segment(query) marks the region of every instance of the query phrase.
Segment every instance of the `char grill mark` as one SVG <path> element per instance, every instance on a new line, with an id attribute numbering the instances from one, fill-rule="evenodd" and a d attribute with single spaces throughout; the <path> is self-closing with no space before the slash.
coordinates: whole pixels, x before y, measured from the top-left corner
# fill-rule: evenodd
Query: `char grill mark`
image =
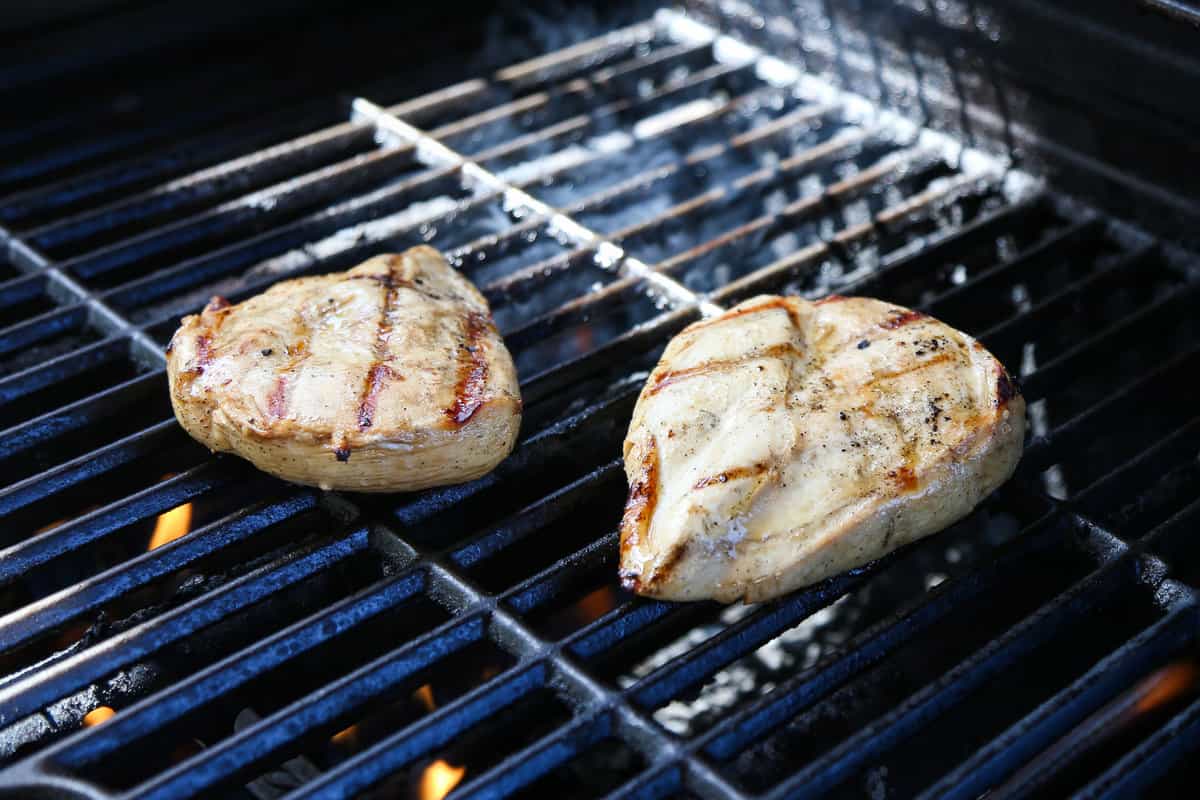
<path id="1" fill-rule="evenodd" d="M 385 364 L 377 363 L 372 366 L 367 375 L 364 394 L 358 412 L 358 427 L 360 431 L 365 431 L 372 427 L 378 398 L 389 379 L 400 377 L 393 369 Z"/>
<path id="2" fill-rule="evenodd" d="M 451 422 L 458 426 L 466 424 L 487 401 L 484 391 L 488 376 L 488 366 L 486 357 L 482 351 L 480 341 L 492 327 L 491 320 L 484 314 L 473 312 L 466 315 L 464 322 L 464 341 L 460 347 L 459 378 L 456 384 L 454 402 L 444 412 Z"/>
<path id="3" fill-rule="evenodd" d="M 286 415 L 287 397 L 287 389 L 288 383 L 286 375 L 280 375 L 277 380 L 273 389 L 268 399 L 268 412 L 273 419 L 281 419 Z"/>
<path id="4" fill-rule="evenodd" d="M 378 398 L 385 386 L 388 379 L 400 377 L 385 362 L 388 356 L 388 338 L 391 332 L 391 316 L 397 299 L 399 287 L 410 283 L 407 279 L 397 277 L 395 273 L 398 257 L 388 259 L 388 274 L 384 276 L 369 276 L 380 281 L 383 293 L 381 313 L 374 344 L 374 361 L 367 371 L 358 411 L 358 430 L 365 431 L 372 427 Z"/>
<path id="5" fill-rule="evenodd" d="M 212 345 L 213 339 L 219 330 L 226 316 L 220 312 L 230 307 L 229 301 L 220 296 L 213 296 L 202 313 L 206 316 L 210 314 L 214 316 L 207 332 L 198 337 L 195 362 L 192 370 L 193 376 L 197 377 L 204 374 L 206 368 L 211 364 L 214 355 Z"/>
<path id="6" fill-rule="evenodd" d="M 723 325 L 745 316 L 775 309 L 783 309 L 788 315 L 794 327 L 800 328 L 800 320 L 794 309 L 782 298 L 776 298 L 760 304 L 728 312 L 714 319 L 693 324 L 688 330 L 695 331 L 711 327 Z"/>
<path id="7" fill-rule="evenodd" d="M 714 484 L 719 484 L 738 479 L 757 476 L 767 471 L 769 465 L 763 461 L 756 464 L 728 469 L 714 475 L 705 477 L 696 482 L 693 489 L 701 489 Z"/>
<path id="8" fill-rule="evenodd" d="M 664 581 L 668 580 L 675 569 L 688 551 L 690 540 L 684 540 L 672 549 L 653 573 L 649 581 L 644 583 L 636 578 L 628 578 L 622 575 L 622 584 L 626 589 L 635 591 L 648 589 Z"/>
<path id="9" fill-rule="evenodd" d="M 894 309 L 891 313 L 891 318 L 881 323 L 880 327 L 886 330 L 894 330 L 914 322 L 927 318 L 927 315 L 919 311 L 914 310 Z"/>
<path id="10" fill-rule="evenodd" d="M 652 437 L 642 461 L 640 474 L 631 486 L 620 526 L 620 550 L 623 562 L 628 551 L 639 544 L 648 525 L 655 512 L 659 491 L 659 460 L 656 440 Z M 638 574 L 622 571 L 620 577 L 623 586 L 632 591 L 638 591 L 640 583 Z"/>
<path id="11" fill-rule="evenodd" d="M 791 343 L 781 343 L 730 359 L 709 361 L 692 367 L 662 373 L 647 393 L 653 395 L 673 384 L 696 377 L 733 369 L 750 360 L 762 358 L 778 358 L 788 354 L 801 355 L 801 350 Z"/>
<path id="12" fill-rule="evenodd" d="M 848 298 L 838 294 L 832 294 L 814 301 L 814 305 L 818 306 L 843 301 Z"/>
<path id="13" fill-rule="evenodd" d="M 880 381 L 893 379 L 914 372 L 920 371 L 939 364 L 949 361 L 952 357 L 949 353 L 941 353 L 940 354 L 929 358 L 910 366 L 884 373 L 872 376 L 867 382 L 868 385 L 876 383 Z"/>
<path id="14" fill-rule="evenodd" d="M 198 337 L 195 362 L 192 371 L 195 376 L 203 375 L 206 367 L 212 362 L 212 337 L 211 333 L 206 333 Z"/>
<path id="15" fill-rule="evenodd" d="M 1020 394 L 1020 387 L 1016 380 L 1012 378 L 1004 367 L 997 364 L 997 371 L 996 400 L 996 407 L 1000 408 L 1006 405 L 1016 396 Z"/>

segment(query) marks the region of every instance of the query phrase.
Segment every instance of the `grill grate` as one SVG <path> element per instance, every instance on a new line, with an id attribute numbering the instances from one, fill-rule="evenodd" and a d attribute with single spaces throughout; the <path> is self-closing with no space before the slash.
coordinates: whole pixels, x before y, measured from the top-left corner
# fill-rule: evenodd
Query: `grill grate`
<path id="1" fill-rule="evenodd" d="M 1197 355 L 1195 261 L 1170 246 L 1042 187 L 999 162 L 802 75 L 787 64 L 673 11 L 641 24 L 390 107 L 357 96 L 348 121 L 184 175 L 155 183 L 156 155 L 133 188 L 106 183 L 111 169 L 24 191 L 3 209 L 11 268 L 0 274 L 0 519 L 0 784 L 87 797 L 336 797 L 404 794 L 438 758 L 466 769 L 458 793 L 491 797 L 587 784 L 595 795 L 738 797 L 879 794 L 973 797 L 997 786 L 1111 698 L 1196 645 L 1195 460 L 1198 426 L 1185 389 Z M 951 530 L 804 592 L 752 608 L 668 604 L 630 597 L 615 583 L 616 523 L 625 489 L 618 448 L 642 380 L 671 334 L 757 292 L 837 292 L 884 295 L 974 332 L 1021 375 L 1030 406 L 1031 436 L 1018 478 Z M 161 350 L 179 318 L 218 291 L 237 301 L 282 278 L 346 268 L 370 255 L 425 241 L 437 245 L 486 292 L 517 363 L 528 409 L 519 449 L 492 474 L 466 485 L 383 499 L 324 494 L 282 484 L 192 444 L 169 417 Z M 1020 775 L 1026 790 L 1053 778 L 1094 796 L 1150 784 L 1196 748 L 1196 703 L 1098 768 L 1071 775 L 1064 760 Z M 173 540 L 157 526 L 186 507 L 191 533 Z M 88 715 L 101 705 L 117 713 L 92 727 Z"/>

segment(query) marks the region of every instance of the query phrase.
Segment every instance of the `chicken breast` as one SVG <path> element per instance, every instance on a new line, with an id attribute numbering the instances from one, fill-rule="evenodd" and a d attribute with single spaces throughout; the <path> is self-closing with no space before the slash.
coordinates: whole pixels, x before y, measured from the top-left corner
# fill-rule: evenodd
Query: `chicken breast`
<path id="1" fill-rule="evenodd" d="M 405 491 L 475 479 L 493 469 L 513 448 L 521 422 L 521 403 L 515 368 L 480 293 L 432 248 L 419 246 L 402 254 L 376 257 L 346 272 L 286 281 L 236 306 L 216 297 L 200 314 L 184 318 L 167 351 L 170 392 L 176 417 L 187 432 L 213 450 L 235 452 L 265 471 L 295 483 L 360 492 Z"/>
<path id="2" fill-rule="evenodd" d="M 717 317 L 691 325 L 671 341 L 640 395 L 624 445 L 625 467 L 631 489 L 620 529 L 620 570 L 625 586 L 642 594 L 670 600 L 762 601 L 859 566 L 955 522 L 1012 475 L 1024 445 L 1024 403 L 1006 369 L 974 339 L 919 312 L 872 299 L 833 296 L 814 303 L 795 297 L 759 296 Z"/>

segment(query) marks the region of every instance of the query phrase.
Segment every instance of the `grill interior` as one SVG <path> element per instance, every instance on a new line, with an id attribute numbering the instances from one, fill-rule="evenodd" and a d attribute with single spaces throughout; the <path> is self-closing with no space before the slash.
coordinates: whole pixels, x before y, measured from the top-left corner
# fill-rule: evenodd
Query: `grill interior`
<path id="1" fill-rule="evenodd" d="M 1050 747 L 1159 668 L 1193 663 L 1200 558 L 1194 540 L 1200 433 L 1186 378 L 1198 368 L 1197 263 L 1188 252 L 1048 186 L 1006 162 L 825 82 L 717 27 L 705 9 L 670 11 L 516 64 L 414 95 L 369 75 L 334 75 L 357 87 L 348 105 L 303 103 L 267 124 L 247 111 L 275 86 L 255 61 L 161 77 L 81 136 L 60 109 L 6 135 L 0 172 L 5 255 L 0 272 L 0 786 L 14 796 L 299 798 L 421 796 L 436 777 L 461 796 L 864 797 L 1104 794 L 1186 780 L 1200 722 L 1191 682 L 1099 730 L 1084 756 Z M 977 336 L 1019 376 L 1029 404 L 1029 441 L 1017 477 L 956 526 L 864 568 L 771 603 L 754 606 L 674 605 L 631 597 L 615 582 L 616 527 L 626 490 L 619 449 L 637 391 L 667 340 L 688 323 L 764 291 L 818 297 L 832 292 L 874 295 L 924 310 Z M 235 303 L 284 278 L 328 272 L 422 242 L 436 246 L 486 293 L 517 364 L 527 411 L 518 450 L 491 475 L 465 485 L 388 498 L 326 494 L 284 484 L 190 442 L 171 418 L 161 352 L 180 319 L 218 292 Z M 206 92 L 244 76 L 257 82 L 197 122 L 154 116 L 156 96 Z M 194 131 L 185 148 L 171 139 L 183 124 Z"/>

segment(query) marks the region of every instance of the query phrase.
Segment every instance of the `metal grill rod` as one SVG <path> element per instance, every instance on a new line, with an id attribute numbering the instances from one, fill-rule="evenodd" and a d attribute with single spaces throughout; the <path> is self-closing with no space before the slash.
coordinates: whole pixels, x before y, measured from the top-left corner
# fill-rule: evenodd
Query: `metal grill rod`
<path id="1" fill-rule="evenodd" d="M 308 548 L 286 563 L 269 565 L 242 576 L 208 593 L 36 673 L 25 677 L 0 689 L 0 724 L 6 724 L 28 715 L 140 659 L 209 625 L 367 549 L 368 538 L 366 529 L 361 529 L 328 544 Z"/>
<path id="2" fill-rule="evenodd" d="M 621 248 L 520 189 L 515 187 L 412 126 L 386 113 L 382 108 L 361 97 L 352 101 L 355 115 L 377 125 L 380 129 L 416 146 L 418 154 L 432 164 L 460 168 L 464 177 L 503 195 L 510 209 L 523 209 L 530 213 L 548 218 L 551 230 L 582 246 L 595 248 L 602 263 L 621 264 L 628 271 L 681 305 L 697 305 L 705 316 L 719 315 L 724 310 L 708 301 L 702 299 L 680 284 L 655 272 L 638 260 L 627 255 Z"/>
<path id="3" fill-rule="evenodd" d="M 87 307 L 97 326 L 107 333 L 129 337 L 133 342 L 136 357 L 146 365 L 158 366 L 165 363 L 165 356 L 161 347 L 142 330 L 127 321 L 117 312 L 95 296 L 71 276 L 20 240 L 12 238 L 8 231 L 0 227 L 0 244 L 7 244 L 11 260 L 19 268 L 29 272 L 36 272 L 46 275 L 51 286 L 64 295 L 75 299 Z"/>
<path id="4" fill-rule="evenodd" d="M 1017 764 L 1024 762 L 1042 750 L 1108 699 L 1136 682 L 1142 676 L 1167 659 L 1189 641 L 1197 621 L 1197 607 L 1187 603 L 1177 608 L 1129 641 L 1125 646 L 1101 660 L 1066 688 L 993 739 L 982 749 L 921 794 L 921 800 L 970 800 L 985 793 Z M 1064 705 L 1058 698 L 1064 694 L 1071 699 Z"/>

